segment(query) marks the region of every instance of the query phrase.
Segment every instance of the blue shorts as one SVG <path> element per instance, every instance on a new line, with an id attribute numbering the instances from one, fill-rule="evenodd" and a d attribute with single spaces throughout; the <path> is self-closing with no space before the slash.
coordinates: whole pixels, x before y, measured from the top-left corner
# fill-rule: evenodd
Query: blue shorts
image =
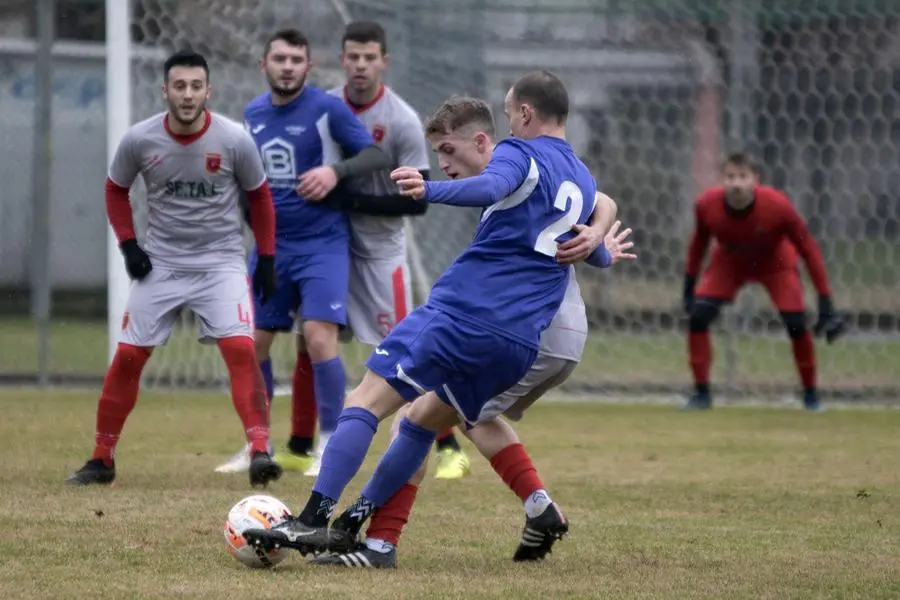
<path id="1" fill-rule="evenodd" d="M 313 253 L 305 255 L 291 255 L 280 253 L 276 255 L 276 269 L 278 281 L 278 289 L 274 297 L 268 298 L 265 305 L 261 305 L 259 296 L 254 295 L 255 327 L 260 330 L 291 331 L 297 314 L 304 320 L 313 320 L 334 323 L 343 327 L 346 323 L 346 307 L 349 278 L 349 253 Z M 251 273 L 255 271 L 257 259 L 253 253 L 249 266 Z"/>
<path id="2" fill-rule="evenodd" d="M 416 309 L 398 324 L 373 352 L 367 362 L 367 368 L 383 378 L 408 402 L 432 390 L 446 403 L 454 407 L 470 426 L 476 423 L 483 406 L 491 399 L 512 387 L 522 379 L 536 358 L 536 350 L 455 318 L 427 304 Z"/>

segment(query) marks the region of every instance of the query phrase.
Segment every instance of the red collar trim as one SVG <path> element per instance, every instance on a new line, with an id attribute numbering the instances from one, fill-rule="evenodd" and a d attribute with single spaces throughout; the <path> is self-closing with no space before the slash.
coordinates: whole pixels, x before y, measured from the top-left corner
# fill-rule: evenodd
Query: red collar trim
<path id="1" fill-rule="evenodd" d="M 204 113 L 205 123 L 201 130 L 191 134 L 179 134 L 172 131 L 169 125 L 169 112 L 164 117 L 163 123 L 165 131 L 177 142 L 183 145 L 188 145 L 199 139 L 201 137 L 207 132 L 211 124 L 212 116 L 208 109 L 204 109 Z"/>

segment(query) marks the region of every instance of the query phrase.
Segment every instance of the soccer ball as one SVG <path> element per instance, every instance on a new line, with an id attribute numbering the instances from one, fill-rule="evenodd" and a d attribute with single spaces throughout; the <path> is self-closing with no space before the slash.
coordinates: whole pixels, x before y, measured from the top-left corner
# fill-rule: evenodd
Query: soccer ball
<path id="1" fill-rule="evenodd" d="M 224 535 L 228 550 L 238 561 L 251 568 L 272 568 L 284 560 L 287 554 L 284 548 L 275 549 L 268 551 L 248 545 L 242 534 L 246 529 L 261 528 L 271 529 L 291 516 L 288 507 L 276 498 L 265 495 L 252 495 L 241 500 L 231 508 L 224 525 Z"/>

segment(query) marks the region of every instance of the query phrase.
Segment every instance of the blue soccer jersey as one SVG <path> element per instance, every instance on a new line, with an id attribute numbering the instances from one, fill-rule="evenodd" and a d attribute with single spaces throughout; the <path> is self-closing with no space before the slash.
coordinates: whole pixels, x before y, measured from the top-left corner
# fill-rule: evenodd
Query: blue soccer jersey
<path id="1" fill-rule="evenodd" d="M 276 212 L 277 254 L 306 254 L 322 251 L 329 241 L 346 244 L 349 239 L 349 224 L 347 215 L 338 210 L 305 201 L 295 190 L 300 175 L 318 166 L 333 164 L 376 143 L 371 135 L 342 100 L 318 88 L 307 86 L 296 99 L 285 105 L 273 105 L 271 93 L 265 93 L 249 102 L 244 111 L 245 125 L 253 137 L 261 154 L 272 193 Z"/>
<path id="2" fill-rule="evenodd" d="M 567 284 L 568 268 L 555 260 L 558 242 L 572 238 L 572 225 L 585 223 L 593 210 L 596 187 L 594 178 L 566 141 L 550 137 L 541 137 L 534 140 L 507 139 L 498 144 L 484 172 L 479 176 L 455 182 L 426 182 L 426 197 L 429 202 L 485 207 L 472 242 L 434 285 L 428 303 L 440 310 L 536 349 L 541 331 L 547 327 L 561 304 Z"/>
<path id="3" fill-rule="evenodd" d="M 408 401 L 430 390 L 457 410 L 471 425 L 475 423 L 484 404 L 522 379 L 536 356 L 541 331 L 547 327 L 561 305 L 568 283 L 569 267 L 556 262 L 557 243 L 573 237 L 572 226 L 586 221 L 593 209 L 597 184 L 566 141 L 557 138 L 544 137 L 528 141 L 513 139 L 498 144 L 485 171 L 477 177 L 451 182 L 426 182 L 425 198 L 431 202 L 485 208 L 472 243 L 433 286 L 429 301 L 400 322 L 370 356 L 366 367 L 382 377 Z"/>
<path id="4" fill-rule="evenodd" d="M 302 319 L 329 322 L 341 325 L 346 324 L 346 307 L 349 279 L 349 220 L 345 213 L 304 199 L 296 191 L 300 175 L 314 168 L 335 163 L 375 144 L 371 135 L 341 99 L 308 85 L 296 99 L 285 105 L 274 105 L 269 92 L 250 101 L 244 111 L 245 125 L 259 148 L 272 192 L 276 214 L 276 267 L 279 284 L 277 293 L 263 305 L 259 297 L 255 297 L 256 328 L 266 330 L 290 330 L 298 313 Z"/>

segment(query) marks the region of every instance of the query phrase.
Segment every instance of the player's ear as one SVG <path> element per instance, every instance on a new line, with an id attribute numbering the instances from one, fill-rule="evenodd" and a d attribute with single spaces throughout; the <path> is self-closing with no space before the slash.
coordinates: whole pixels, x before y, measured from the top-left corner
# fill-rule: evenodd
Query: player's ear
<path id="1" fill-rule="evenodd" d="M 161 85 L 161 89 L 163 96 L 164 99 L 167 99 L 168 94 L 168 90 L 167 83 L 166 85 L 165 83 Z"/>

